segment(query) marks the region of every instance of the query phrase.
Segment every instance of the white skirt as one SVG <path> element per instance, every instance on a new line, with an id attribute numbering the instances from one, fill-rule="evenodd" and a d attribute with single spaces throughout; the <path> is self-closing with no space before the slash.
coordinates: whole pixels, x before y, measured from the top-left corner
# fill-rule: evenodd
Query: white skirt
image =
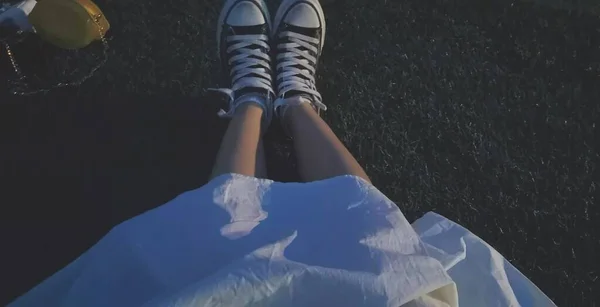
<path id="1" fill-rule="evenodd" d="M 374 187 L 358 177 L 344 176 L 312 183 L 283 183 L 231 174 L 216 178 L 201 188 L 184 193 L 166 204 L 118 225 L 94 246 L 70 264 L 13 302 L 11 306 L 253 306 L 448 306 L 526 306 L 554 306 L 552 302 L 533 284 L 490 246 L 464 228 L 434 213 L 429 213 L 411 225 L 395 204 Z"/>

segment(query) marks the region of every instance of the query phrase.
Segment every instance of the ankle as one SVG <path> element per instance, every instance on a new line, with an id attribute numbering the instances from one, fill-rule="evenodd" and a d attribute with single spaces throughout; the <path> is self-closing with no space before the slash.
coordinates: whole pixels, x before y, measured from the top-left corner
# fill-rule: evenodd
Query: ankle
<path id="1" fill-rule="evenodd" d="M 291 105 L 283 106 L 284 110 L 281 110 L 280 117 L 280 121 L 284 131 L 289 137 L 293 137 L 294 127 L 303 122 L 310 121 L 311 116 L 317 116 L 318 118 L 318 113 L 312 105 L 312 104 L 307 103 L 305 104 Z"/>
<path id="2" fill-rule="evenodd" d="M 306 114 L 307 113 L 316 113 L 316 111 L 314 107 L 309 103 L 305 103 L 301 104 L 293 105 L 289 105 L 282 107 L 284 108 L 281 112 L 282 117 L 281 118 L 282 122 L 290 124 L 294 119 L 296 119 L 300 113 Z"/>
<path id="3" fill-rule="evenodd" d="M 251 102 L 247 102 L 238 106 L 234 112 L 233 117 L 252 115 L 258 115 L 262 116 L 264 113 L 264 107 L 256 103 Z"/>
<path id="4" fill-rule="evenodd" d="M 299 96 L 295 96 L 283 99 L 278 99 L 275 103 L 275 112 L 279 117 L 282 123 L 290 122 L 291 114 L 295 113 L 301 110 L 309 110 L 313 112 L 317 112 L 317 111 L 311 100 L 310 100 L 303 96 L 297 95 Z"/>

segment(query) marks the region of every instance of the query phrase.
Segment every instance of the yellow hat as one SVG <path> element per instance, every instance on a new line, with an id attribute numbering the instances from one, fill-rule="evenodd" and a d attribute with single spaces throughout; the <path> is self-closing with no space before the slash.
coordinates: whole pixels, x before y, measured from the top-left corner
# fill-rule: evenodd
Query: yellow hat
<path id="1" fill-rule="evenodd" d="M 101 39 L 110 26 L 107 20 L 97 6 L 90 0 L 40 0 L 28 16 L 29 21 L 33 26 L 37 34 L 43 39 L 59 47 L 67 49 L 77 49 L 89 45 L 92 41 Z"/>

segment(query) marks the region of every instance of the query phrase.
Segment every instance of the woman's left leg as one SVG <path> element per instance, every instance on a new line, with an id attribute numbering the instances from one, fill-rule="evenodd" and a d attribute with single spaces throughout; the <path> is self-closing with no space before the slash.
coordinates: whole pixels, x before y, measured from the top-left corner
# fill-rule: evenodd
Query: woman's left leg
<path id="1" fill-rule="evenodd" d="M 222 66 L 229 82 L 225 88 L 215 89 L 229 97 L 229 110 L 220 112 L 221 116 L 230 117 L 231 121 L 223 138 L 212 173 L 213 178 L 222 174 L 233 173 L 257 177 L 266 177 L 265 157 L 262 142 L 262 129 L 268 126 L 271 120 L 272 106 L 274 95 L 272 87 L 270 48 L 270 34 L 268 10 L 263 1 L 233 0 L 225 0 L 221 12 L 217 26 L 218 51 Z"/>

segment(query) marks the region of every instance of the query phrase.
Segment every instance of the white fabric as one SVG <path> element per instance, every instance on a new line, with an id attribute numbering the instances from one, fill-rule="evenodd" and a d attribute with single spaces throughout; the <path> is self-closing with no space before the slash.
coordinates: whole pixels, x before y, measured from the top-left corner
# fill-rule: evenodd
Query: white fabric
<path id="1" fill-rule="evenodd" d="M 430 212 L 413 223 L 413 227 L 424 243 L 429 255 L 439 260 L 458 287 L 459 301 L 462 306 L 556 306 L 553 302 L 492 247 L 468 230 L 436 213 Z"/>
<path id="2" fill-rule="evenodd" d="M 507 306 L 515 302 L 528 306 L 535 306 L 546 297 L 511 266 L 504 264 L 514 297 L 506 298 L 508 287 L 488 287 L 500 274 L 486 266 L 465 267 L 492 249 L 478 242 L 474 236 L 436 215 L 427 215 L 415 225 L 425 240 L 425 245 L 397 207 L 374 187 L 357 177 L 346 176 L 312 183 L 282 183 L 236 175 L 222 175 L 203 187 L 183 194 L 166 204 L 118 225 L 93 247 L 69 265 L 15 301 L 10 306 L 336 306 L 458 306 L 459 296 L 462 306 Z M 448 267 L 451 276 L 457 276 L 457 282 L 467 282 L 465 289 L 460 283 L 457 288 L 442 266 Z M 441 238 L 447 230 L 453 230 L 451 240 Z M 468 305 L 470 302 L 493 302 L 489 304 Z M 467 280 L 471 273 L 478 283 Z M 455 241 L 457 235 L 466 240 Z M 481 249 L 470 252 L 471 246 Z"/>
<path id="3" fill-rule="evenodd" d="M 20 30 L 25 31 L 33 31 L 32 25 L 29 22 L 27 17 L 31 12 L 37 3 L 35 0 L 25 0 L 5 10 L 4 9 L 0 10 L 0 24 L 9 20 L 11 20 Z"/>

